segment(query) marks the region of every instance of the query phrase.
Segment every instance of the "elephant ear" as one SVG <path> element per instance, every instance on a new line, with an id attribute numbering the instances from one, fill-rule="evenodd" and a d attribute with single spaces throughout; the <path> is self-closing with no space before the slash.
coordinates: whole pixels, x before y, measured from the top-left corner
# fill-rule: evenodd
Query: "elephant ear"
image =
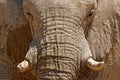
<path id="1" fill-rule="evenodd" d="M 23 59 L 28 47 L 31 40 L 31 33 L 30 31 L 28 22 L 25 17 L 23 13 L 22 4 L 21 0 L 12 0 L 14 1 L 7 0 L 9 1 L 5 0 L 1 0 L 3 1 L 0 1 L 0 53 L 3 54 L 3 51 L 5 54 L 4 55 L 11 58 L 14 62 L 16 64 L 22 59 Z M 3 50 L 4 48 L 4 51 Z"/>
<path id="2" fill-rule="evenodd" d="M 31 38 L 31 33 L 29 24 L 24 15 L 22 7 L 22 2 L 20 1 L 9 1 L 5 4 L 8 6 L 5 6 L 5 10 L 7 10 L 2 12 L 4 13 L 0 13 L 4 16 L 6 16 L 6 18 L 2 17 L 4 18 L 0 19 L 4 21 L 2 22 L 4 22 L 2 26 L 4 28 L 2 29 L 6 31 L 6 48 L 7 56 L 11 58 L 14 62 L 16 64 L 20 62 L 21 62 L 25 55 L 29 46 L 30 42 L 32 37 Z"/>
<path id="3" fill-rule="evenodd" d="M 15 64 L 17 64 L 23 60 L 25 56 L 27 51 L 32 38 L 31 35 L 30 28 L 29 30 L 29 25 L 19 25 L 22 27 L 15 29 L 15 30 L 10 32 L 7 40 L 7 55 L 13 60 Z"/>
<path id="4" fill-rule="evenodd" d="M 114 44 L 119 42 L 120 38 L 120 12 L 115 12 L 117 11 L 116 7 L 117 9 L 116 3 L 115 3 L 112 1 L 103 0 L 103 1 L 98 3 L 98 6 L 96 10 L 95 9 L 95 13 L 92 25 L 91 26 L 91 27 L 88 32 L 87 39 L 88 40 L 91 51 L 95 59 L 96 58 L 103 58 L 106 54 L 110 52 L 110 50 L 113 46 Z"/>

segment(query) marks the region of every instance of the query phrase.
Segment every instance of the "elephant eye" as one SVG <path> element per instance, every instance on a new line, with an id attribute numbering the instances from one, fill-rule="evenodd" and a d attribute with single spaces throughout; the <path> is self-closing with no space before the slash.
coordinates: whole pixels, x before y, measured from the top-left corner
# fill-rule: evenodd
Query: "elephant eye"
<path id="1" fill-rule="evenodd" d="M 26 12 L 27 18 L 32 21 L 33 21 L 33 17 L 31 13 L 30 12 Z"/>
<path id="2" fill-rule="evenodd" d="M 25 14 L 30 15 L 32 15 L 28 12 Z"/>
<path id="3" fill-rule="evenodd" d="M 89 16 L 92 16 L 93 13 L 89 13 L 88 17 Z"/>
<path id="4" fill-rule="evenodd" d="M 88 13 L 88 17 L 93 15 L 94 11 L 95 10 L 91 10 L 89 14 Z"/>

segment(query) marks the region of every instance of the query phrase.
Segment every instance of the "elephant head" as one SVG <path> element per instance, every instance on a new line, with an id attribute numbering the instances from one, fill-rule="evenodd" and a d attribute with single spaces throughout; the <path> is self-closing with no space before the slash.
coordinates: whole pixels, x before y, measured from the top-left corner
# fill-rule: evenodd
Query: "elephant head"
<path id="1" fill-rule="evenodd" d="M 90 68 L 94 70 L 98 70 L 102 69 L 104 65 L 104 61 L 100 62 L 94 60 L 87 41 L 85 37 L 83 28 L 81 26 L 82 23 L 88 16 L 94 7 L 94 0 L 46 0 L 23 0 L 23 5 L 24 13 L 29 22 L 33 38 L 27 53 L 24 61 L 18 64 L 18 69 L 22 72 L 23 72 L 27 70 L 31 67 L 35 65 L 37 65 L 37 70 L 38 80 L 45 79 L 54 80 L 58 79 L 67 80 L 65 79 L 70 80 L 72 79 L 77 80 L 76 72 L 80 69 L 81 62 L 82 62 Z"/>

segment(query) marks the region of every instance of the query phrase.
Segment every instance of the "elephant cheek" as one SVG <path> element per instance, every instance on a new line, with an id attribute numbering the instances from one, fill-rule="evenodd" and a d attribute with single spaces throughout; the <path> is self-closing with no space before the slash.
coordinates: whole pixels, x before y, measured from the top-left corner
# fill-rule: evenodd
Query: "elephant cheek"
<path id="1" fill-rule="evenodd" d="M 88 68 L 92 69 L 93 70 L 99 70 L 103 69 L 104 65 L 104 61 L 99 62 L 93 59 L 92 57 L 93 57 L 89 48 L 89 46 L 86 40 L 83 41 L 82 49 L 83 51 L 82 50 L 83 55 L 82 58 L 83 62 L 85 62 Z"/>

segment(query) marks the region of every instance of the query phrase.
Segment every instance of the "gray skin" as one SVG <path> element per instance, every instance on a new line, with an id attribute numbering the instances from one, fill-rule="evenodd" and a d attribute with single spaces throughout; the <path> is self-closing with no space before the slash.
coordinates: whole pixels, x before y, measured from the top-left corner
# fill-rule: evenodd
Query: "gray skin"
<path id="1" fill-rule="evenodd" d="M 92 56 L 89 46 L 84 34 L 84 31 L 81 25 L 83 21 L 87 18 L 89 14 L 94 8 L 95 1 L 93 0 L 44 0 L 23 0 L 23 5 L 24 13 L 29 22 L 32 34 L 33 39 L 30 45 L 29 49 L 27 53 L 24 61 L 17 65 L 18 69 L 22 72 L 26 71 L 30 67 L 37 66 L 37 80 L 79 80 L 78 75 L 79 77 L 79 73 L 80 67 L 81 69 L 81 63 L 85 63 L 82 65 L 86 65 L 90 68 L 95 70 L 99 70 L 104 67 L 104 62 L 98 62 L 93 59 Z"/>

